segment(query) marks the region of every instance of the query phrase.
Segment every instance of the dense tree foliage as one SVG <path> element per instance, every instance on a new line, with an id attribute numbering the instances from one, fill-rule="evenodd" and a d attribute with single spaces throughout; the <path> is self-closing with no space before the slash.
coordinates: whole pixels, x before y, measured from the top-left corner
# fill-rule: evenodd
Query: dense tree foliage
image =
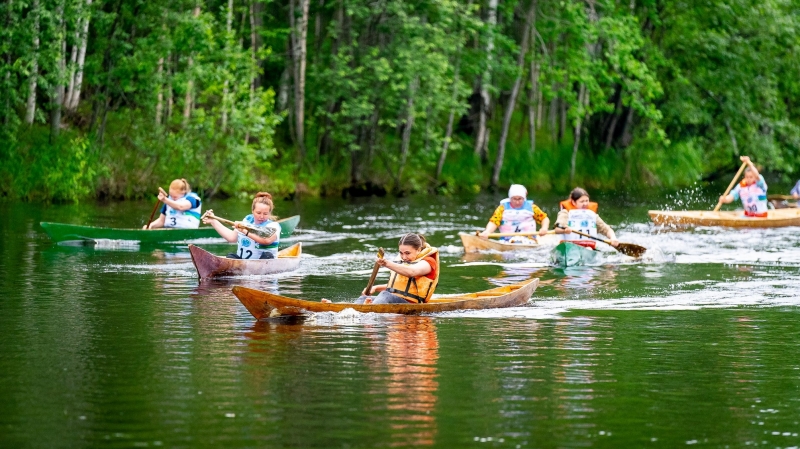
<path id="1" fill-rule="evenodd" d="M 187 177 L 206 195 L 268 189 L 278 192 L 353 193 L 378 190 L 451 192 L 521 182 L 533 188 L 566 188 L 578 183 L 592 187 L 654 184 L 683 185 L 735 169 L 737 154 L 748 154 L 773 172 L 794 175 L 800 161 L 800 64 L 798 60 L 800 3 L 795 0 L 707 0 L 700 2 L 669 0 L 367 0 L 164 0 L 5 0 L 0 6 L 0 187 L 3 196 L 68 200 L 91 195 L 137 197 L 174 177 Z"/>

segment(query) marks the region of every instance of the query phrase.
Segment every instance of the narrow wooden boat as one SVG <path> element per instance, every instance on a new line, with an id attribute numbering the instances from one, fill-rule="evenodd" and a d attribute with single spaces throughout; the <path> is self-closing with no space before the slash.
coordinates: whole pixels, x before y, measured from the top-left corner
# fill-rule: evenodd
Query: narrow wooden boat
<path id="1" fill-rule="evenodd" d="M 475 293 L 452 295 L 434 295 L 427 304 L 377 304 L 327 303 L 290 298 L 262 291 L 239 286 L 232 287 L 233 293 L 254 317 L 258 320 L 277 316 L 300 315 L 315 312 L 340 312 L 346 309 L 352 309 L 364 313 L 391 313 L 412 315 L 460 310 L 475 310 L 511 307 L 523 305 L 529 300 L 539 283 L 539 278 Z"/>
<path id="2" fill-rule="evenodd" d="M 302 250 L 301 243 L 297 243 L 280 251 L 277 259 L 232 259 L 215 255 L 190 243 L 189 248 L 193 262 L 201 279 L 228 276 L 261 275 L 266 275 L 295 270 L 299 266 Z"/>
<path id="3" fill-rule="evenodd" d="M 538 237 L 538 243 L 530 244 L 517 244 L 504 241 L 488 239 L 484 239 L 478 236 L 472 234 L 460 233 L 460 237 L 466 253 L 489 250 L 502 251 L 522 251 L 536 248 L 547 242 L 554 242 L 560 239 L 557 235 L 549 235 Z"/>
<path id="4" fill-rule="evenodd" d="M 550 257 L 551 264 L 561 267 L 566 267 L 584 265 L 592 265 L 597 263 L 600 255 L 598 251 L 579 245 L 565 241 L 561 241 L 551 252 Z"/>
<path id="5" fill-rule="evenodd" d="M 139 228 L 115 228 L 75 225 L 60 223 L 42 222 L 40 224 L 51 239 L 57 242 L 76 240 L 96 240 L 101 239 L 138 241 L 142 243 L 152 243 L 175 242 L 205 238 L 215 238 L 220 236 L 211 226 L 192 229 L 164 228 L 145 230 Z M 281 226 L 281 238 L 285 238 L 290 236 L 299 222 L 301 216 L 297 215 L 277 221 Z"/>
<path id="6" fill-rule="evenodd" d="M 792 208 L 769 210 L 765 218 L 753 217 L 746 217 L 742 211 L 720 211 L 716 212 L 710 211 L 649 211 L 650 218 L 657 225 L 692 226 L 715 226 L 749 228 L 759 228 L 800 226 L 800 209 Z"/>

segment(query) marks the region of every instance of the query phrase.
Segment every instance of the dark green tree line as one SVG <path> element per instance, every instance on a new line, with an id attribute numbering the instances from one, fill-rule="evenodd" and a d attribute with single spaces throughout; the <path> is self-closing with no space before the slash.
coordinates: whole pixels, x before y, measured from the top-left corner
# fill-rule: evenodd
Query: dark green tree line
<path id="1" fill-rule="evenodd" d="M 683 185 L 732 170 L 739 154 L 749 154 L 769 170 L 793 176 L 799 160 L 798 4 L 797 0 L 746 0 L 691 2 L 647 0 L 516 0 L 412 1 L 390 0 L 167 0 L 6 0 L 0 9 L 0 193 L 8 197 L 72 200 L 86 196 L 138 197 L 174 177 L 186 177 L 206 195 L 268 189 L 279 193 L 304 192 L 324 194 L 381 190 L 451 192 L 521 182 L 535 188 L 566 188 L 577 183 L 593 187 L 632 185 Z"/>

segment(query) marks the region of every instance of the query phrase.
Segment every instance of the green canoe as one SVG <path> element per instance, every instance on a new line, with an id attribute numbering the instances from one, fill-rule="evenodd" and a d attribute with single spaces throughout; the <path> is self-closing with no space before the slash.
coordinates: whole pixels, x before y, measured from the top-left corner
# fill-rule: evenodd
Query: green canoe
<path id="1" fill-rule="evenodd" d="M 206 238 L 216 238 L 220 235 L 211 227 L 202 227 L 194 229 L 167 229 L 163 228 L 151 230 L 98 227 L 46 222 L 40 222 L 42 226 L 51 239 L 57 242 L 76 240 L 94 240 L 101 239 L 138 241 L 144 243 L 151 243 L 174 242 Z M 290 236 L 299 222 L 301 216 L 297 215 L 277 221 L 281 226 L 281 238 L 285 238 Z"/>
<path id="2" fill-rule="evenodd" d="M 600 256 L 599 252 L 573 243 L 565 242 L 561 242 L 550 252 L 550 260 L 551 264 L 561 267 L 566 267 L 582 265 L 592 265 L 597 264 Z"/>

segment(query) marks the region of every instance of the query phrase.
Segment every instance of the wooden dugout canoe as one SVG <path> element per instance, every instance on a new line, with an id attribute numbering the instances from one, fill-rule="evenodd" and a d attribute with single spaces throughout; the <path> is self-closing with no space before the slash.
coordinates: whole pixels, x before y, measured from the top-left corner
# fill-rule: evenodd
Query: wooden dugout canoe
<path id="1" fill-rule="evenodd" d="M 503 251 L 522 251 L 537 248 L 543 243 L 550 241 L 554 242 L 560 238 L 554 235 L 549 235 L 538 237 L 538 243 L 530 244 L 515 244 L 497 240 L 485 239 L 472 234 L 460 233 L 460 237 L 466 253 L 488 250 Z"/>
<path id="2" fill-rule="evenodd" d="M 565 241 L 560 243 L 551 251 L 550 260 L 553 265 L 564 268 L 572 266 L 592 265 L 597 263 L 600 255 L 598 251 Z"/>
<path id="3" fill-rule="evenodd" d="M 346 309 L 352 309 L 364 313 L 390 313 L 411 315 L 461 310 L 477 310 L 521 306 L 529 300 L 539 283 L 539 278 L 480 292 L 460 295 L 434 295 L 427 304 L 365 304 L 343 303 L 326 303 L 290 298 L 263 291 L 237 286 L 232 288 L 233 293 L 254 317 L 259 320 L 271 317 L 301 315 L 313 312 L 340 312 Z"/>
<path id="4" fill-rule="evenodd" d="M 193 229 L 171 228 L 161 228 L 149 230 L 144 230 L 140 228 L 115 228 L 88 226 L 46 222 L 39 223 L 51 239 L 57 242 L 76 240 L 96 240 L 101 239 L 138 241 L 144 243 L 152 243 L 175 242 L 205 238 L 215 238 L 220 236 L 213 227 L 202 227 Z M 301 216 L 297 215 L 277 221 L 281 226 L 281 238 L 286 238 L 290 236 L 299 222 Z"/>
<path id="5" fill-rule="evenodd" d="M 301 242 L 279 251 L 277 259 L 232 259 L 215 255 L 190 243 L 189 248 L 193 262 L 201 279 L 228 276 L 265 275 L 291 271 L 298 268 L 302 251 Z"/>
<path id="6" fill-rule="evenodd" d="M 779 209 L 777 210 L 768 210 L 766 218 L 752 217 L 745 217 L 742 211 L 652 211 L 648 212 L 651 219 L 656 225 L 691 226 L 714 226 L 748 228 L 762 228 L 796 226 L 800 226 L 800 209 Z"/>

